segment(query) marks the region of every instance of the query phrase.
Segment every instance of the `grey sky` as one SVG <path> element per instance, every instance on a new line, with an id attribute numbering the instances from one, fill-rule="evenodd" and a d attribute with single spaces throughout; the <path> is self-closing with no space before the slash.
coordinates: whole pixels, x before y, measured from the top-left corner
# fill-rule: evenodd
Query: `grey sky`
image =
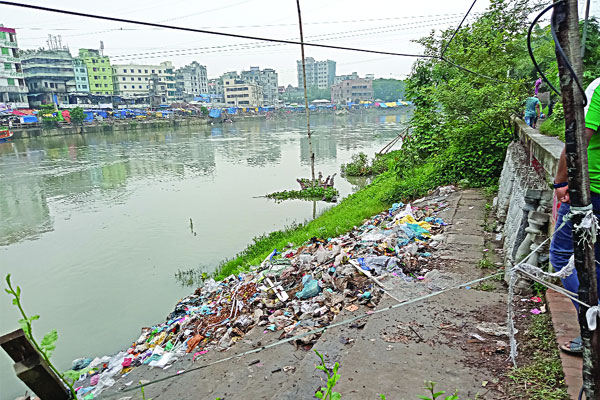
<path id="1" fill-rule="evenodd" d="M 74 55 L 79 47 L 98 48 L 100 40 L 104 41 L 105 52 L 114 64 L 137 62 L 147 64 L 170 60 L 178 67 L 195 60 L 207 66 L 208 77 L 215 77 L 226 71 L 247 69 L 251 66 L 269 67 L 278 70 L 280 85 L 296 84 L 296 61 L 301 53 L 298 46 L 282 45 L 194 33 L 179 32 L 22 9 L 0 5 L 0 24 L 16 28 L 20 48 L 33 48 L 44 46 L 48 34 L 60 34 Z M 305 40 L 329 44 L 401 52 L 420 53 L 421 47 L 411 41 L 427 34 L 432 29 L 444 29 L 450 26 L 456 26 L 473 0 L 437 0 L 409 1 L 301 0 Z M 100 2 L 67 0 L 55 1 L 39 0 L 26 3 L 72 10 L 182 26 L 285 39 L 298 39 L 296 0 L 224 0 L 217 2 L 193 2 L 188 0 L 104 1 Z M 306 48 L 306 56 L 337 61 L 337 75 L 355 71 L 362 75 L 372 72 L 377 77 L 403 78 L 408 74 L 414 59 L 324 49 Z M 481 12 L 490 3 L 486 0 L 479 0 L 471 13 Z M 600 0 L 592 0 L 592 15 L 600 15 Z"/>

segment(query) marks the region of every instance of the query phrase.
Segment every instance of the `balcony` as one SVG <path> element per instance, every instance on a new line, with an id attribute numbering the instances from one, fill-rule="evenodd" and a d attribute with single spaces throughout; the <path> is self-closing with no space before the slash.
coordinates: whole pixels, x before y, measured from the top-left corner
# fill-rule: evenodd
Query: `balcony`
<path id="1" fill-rule="evenodd" d="M 11 56 L 2 54 L 0 54 L 0 63 L 8 62 L 13 63 L 21 63 L 21 59 L 16 57 Z"/>
<path id="2" fill-rule="evenodd" d="M 23 72 L 19 72 L 12 70 L 4 70 L 0 69 L 0 77 L 5 78 L 19 78 L 23 79 L 25 77 L 24 76 Z"/>
<path id="3" fill-rule="evenodd" d="M 28 93 L 28 88 L 25 86 L 0 86 L 0 93 Z"/>

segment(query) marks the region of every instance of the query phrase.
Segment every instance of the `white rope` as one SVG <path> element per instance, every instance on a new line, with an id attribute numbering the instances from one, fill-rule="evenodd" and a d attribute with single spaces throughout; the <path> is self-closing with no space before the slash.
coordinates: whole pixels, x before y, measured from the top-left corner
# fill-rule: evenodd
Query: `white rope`
<path id="1" fill-rule="evenodd" d="M 594 331 L 596 328 L 597 323 L 596 323 L 598 318 L 600 318 L 600 306 L 595 306 L 589 308 L 586 313 L 586 317 L 588 325 L 588 327 L 590 331 Z"/>

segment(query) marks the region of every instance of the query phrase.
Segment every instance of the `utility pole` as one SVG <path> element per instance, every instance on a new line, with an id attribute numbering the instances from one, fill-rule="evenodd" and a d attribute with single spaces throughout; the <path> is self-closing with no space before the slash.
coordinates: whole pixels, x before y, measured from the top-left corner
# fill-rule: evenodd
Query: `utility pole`
<path id="1" fill-rule="evenodd" d="M 314 165 L 315 157 L 312 144 L 310 126 L 310 119 L 308 103 L 307 92 L 306 73 L 305 56 L 304 49 L 303 30 L 300 5 L 300 0 L 296 0 L 297 5 L 299 25 L 301 48 L 302 65 L 303 79 L 304 97 L 305 105 L 305 111 L 307 123 L 307 131 L 309 147 L 310 158 L 311 164 L 311 187 L 314 187 L 316 185 L 315 178 L 315 172 Z"/>
<path id="2" fill-rule="evenodd" d="M 565 118 L 565 140 L 568 175 L 569 193 L 572 207 L 584 207 L 591 204 L 587 151 L 588 143 L 585 136 L 585 119 L 583 107 L 583 95 L 569 69 L 566 63 L 570 62 L 580 82 L 582 75 L 581 47 L 579 35 L 579 26 L 577 0 L 556 1 L 552 16 L 552 21 L 557 33 L 558 43 L 563 49 L 568 61 L 560 54 L 557 46 L 556 50 Z M 585 393 L 588 400 L 600 400 L 600 328 L 590 332 L 585 314 L 589 308 L 580 305 L 578 317 L 583 345 L 583 366 L 582 373 Z M 585 232 L 573 228 L 574 255 L 575 265 L 580 283 L 578 294 L 579 300 L 593 307 L 598 304 L 594 244 L 581 239 Z M 572 217 L 573 226 L 580 224 L 583 216 L 580 212 Z"/>

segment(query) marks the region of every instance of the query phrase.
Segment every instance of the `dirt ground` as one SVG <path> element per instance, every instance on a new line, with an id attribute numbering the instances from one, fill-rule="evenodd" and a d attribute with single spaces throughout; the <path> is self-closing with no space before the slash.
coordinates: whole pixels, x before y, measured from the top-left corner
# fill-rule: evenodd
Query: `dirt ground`
<path id="1" fill-rule="evenodd" d="M 431 298 L 368 317 L 363 321 L 328 329 L 311 348 L 286 344 L 191 372 L 145 387 L 145 399 L 311 399 L 319 388 L 325 385 L 325 374 L 315 368 L 319 361 L 312 348 L 324 354 L 327 365 L 340 364 L 340 379 L 335 389 L 345 399 L 379 399 L 382 393 L 389 399 L 413 399 L 428 393 L 423 389 L 424 381 L 438 382 L 436 388 L 451 393 L 457 391 L 461 399 L 501 399 L 516 398 L 510 380 L 506 375 L 510 368 L 508 338 L 502 331 L 506 324 L 506 288 L 503 281 L 489 280 L 470 287 L 452 290 Z M 487 200 L 481 191 L 465 190 L 450 194 L 446 200 L 448 206 L 440 215 L 448 224 L 439 240 L 440 244 L 430 258 L 424 280 L 408 283 L 393 276 L 383 281 L 393 296 L 401 300 L 411 299 L 497 272 L 498 244 L 493 241 L 495 234 L 485 231 Z M 151 381 L 277 341 L 280 333 L 264 331 L 258 326 L 228 351 L 207 353 L 194 362 L 188 357 L 165 370 L 142 367 L 119 379 L 113 388 L 104 392 L 99 398 L 142 399 L 140 390 L 121 392 L 136 386 L 140 380 Z M 366 310 L 362 307 L 355 312 L 343 310 L 334 321 L 343 320 Z M 375 309 L 382 309 L 398 302 L 385 295 Z M 480 268 L 481 258 L 489 259 L 488 268 Z M 526 329 L 526 319 L 519 319 L 520 330 Z"/>

